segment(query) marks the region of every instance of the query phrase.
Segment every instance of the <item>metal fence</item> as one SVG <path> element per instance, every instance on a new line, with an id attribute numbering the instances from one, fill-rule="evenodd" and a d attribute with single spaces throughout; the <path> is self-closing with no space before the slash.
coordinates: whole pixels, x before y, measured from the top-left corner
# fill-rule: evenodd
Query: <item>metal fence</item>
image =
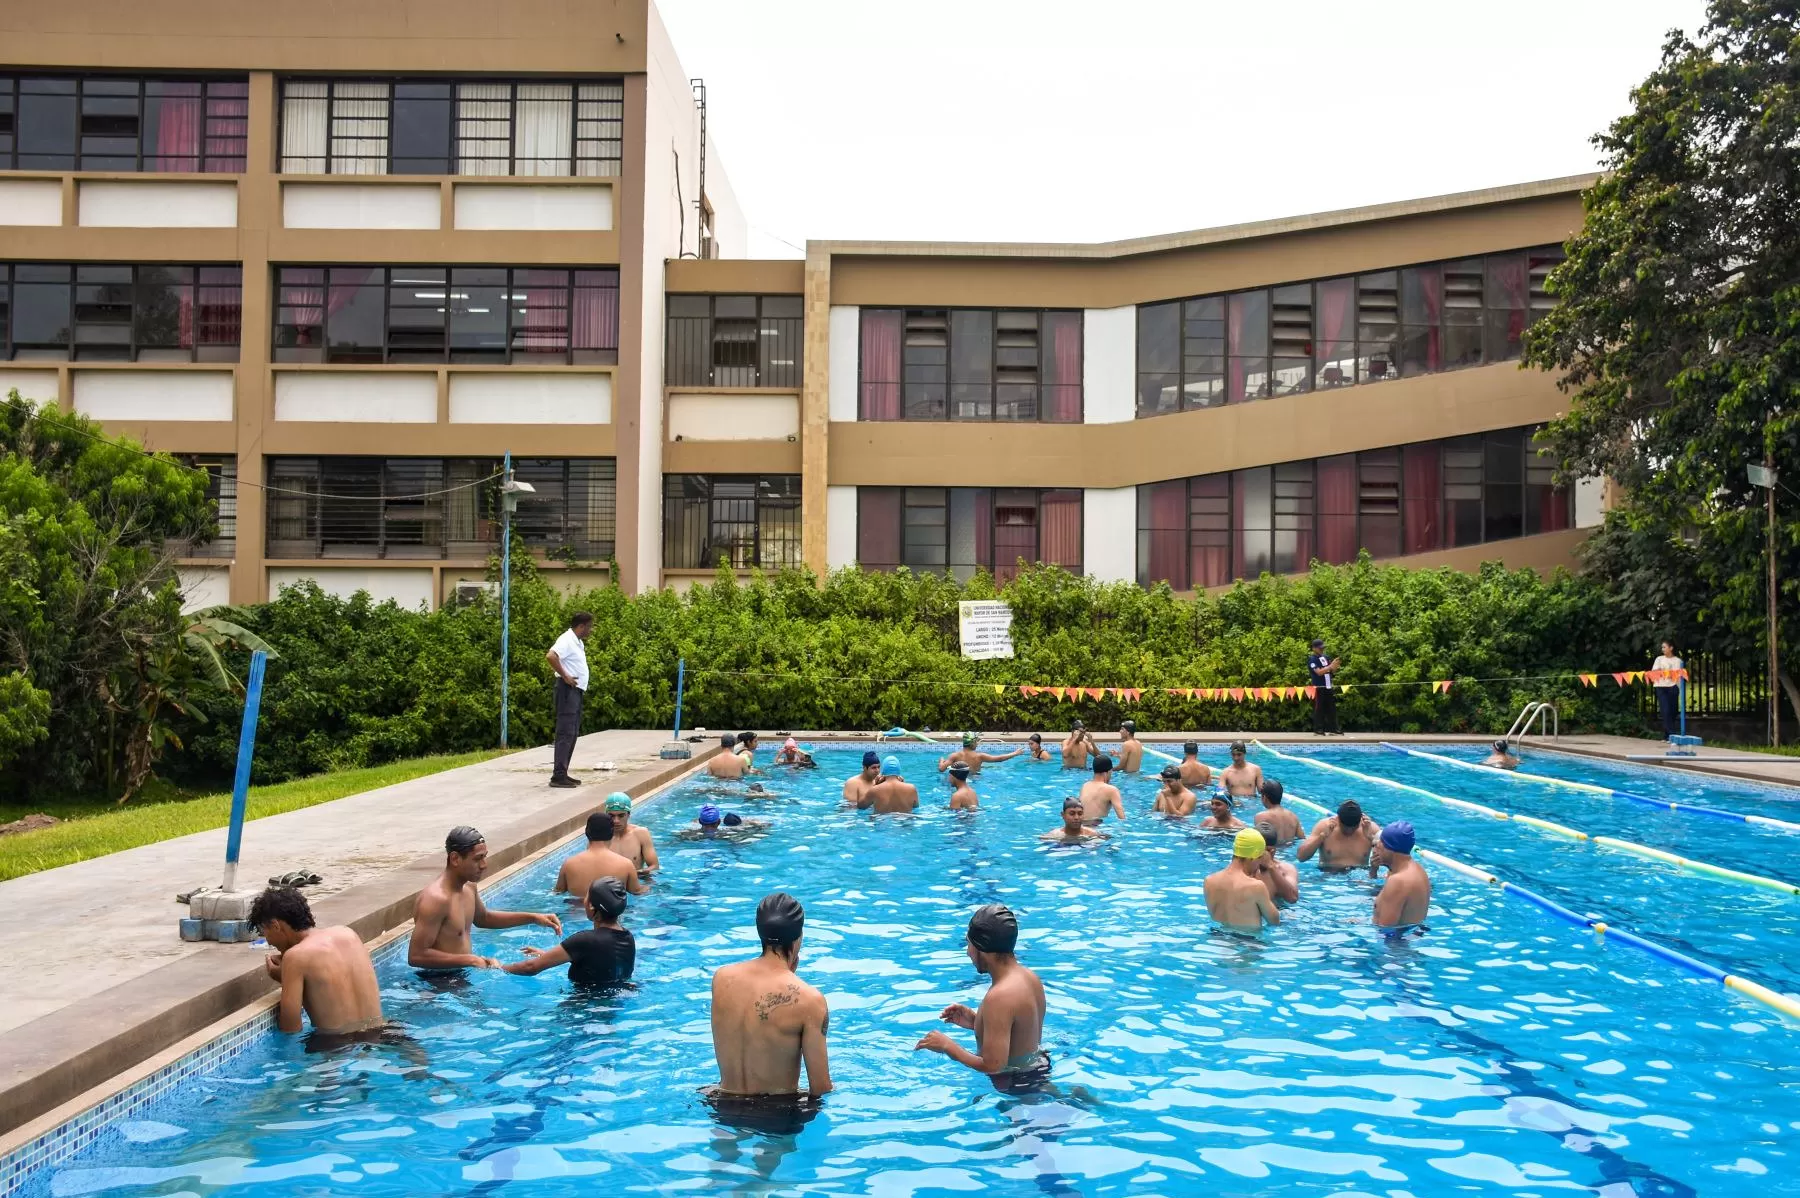
<path id="1" fill-rule="evenodd" d="M 1760 663 L 1748 667 L 1713 655 L 1701 653 L 1687 656 L 1683 659 L 1689 675 L 1686 691 L 1686 712 L 1691 717 L 1732 716 L 1758 716 L 1766 713 L 1768 700 L 1766 666 Z M 1652 687 L 1642 688 L 1641 708 L 1648 715 L 1654 716 L 1658 708 Z"/>

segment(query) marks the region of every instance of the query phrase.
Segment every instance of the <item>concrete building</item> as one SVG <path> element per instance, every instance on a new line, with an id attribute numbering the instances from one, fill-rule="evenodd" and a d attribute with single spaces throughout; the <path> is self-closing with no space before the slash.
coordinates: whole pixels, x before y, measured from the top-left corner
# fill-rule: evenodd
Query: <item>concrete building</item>
<path id="1" fill-rule="evenodd" d="M 1580 178 L 1103 245 L 810 243 L 805 261 L 745 261 L 744 225 L 706 128 L 704 83 L 689 79 L 648 0 L 395 0 L 318 14 L 200 1 L 70 0 L 0 15 L 0 391 L 65 402 L 156 449 L 189 455 L 213 474 L 223 534 L 183 559 L 190 604 L 258 601 L 295 580 L 431 606 L 478 582 L 497 543 L 496 475 L 505 452 L 533 488 L 514 525 L 559 580 L 592 584 L 615 562 L 627 589 L 683 584 L 719 565 L 1013 570 L 1018 559 L 1052 561 L 1099 577 L 1196 589 L 1357 553 L 1423 564 L 1563 564 L 1599 511 L 1599 486 L 1554 487 L 1531 435 L 1563 402 L 1549 377 L 1516 368 L 1520 331 L 1549 305 L 1542 282 L 1580 218 Z"/>

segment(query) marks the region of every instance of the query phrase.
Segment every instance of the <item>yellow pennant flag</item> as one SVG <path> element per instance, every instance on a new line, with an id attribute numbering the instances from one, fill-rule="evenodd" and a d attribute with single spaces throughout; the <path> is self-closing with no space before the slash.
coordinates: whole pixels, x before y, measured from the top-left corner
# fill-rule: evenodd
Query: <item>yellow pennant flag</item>
<path id="1" fill-rule="evenodd" d="M 1597 685 L 1597 679 L 1598 675 L 1594 673 L 1585 673 L 1576 675 L 1583 685 L 1589 687 L 1593 687 Z"/>
<path id="2" fill-rule="evenodd" d="M 1004 694 L 1006 688 L 1002 685 L 994 685 L 993 690 L 996 695 Z"/>
<path id="3" fill-rule="evenodd" d="M 1050 688 L 1051 692 L 1055 698 L 1059 702 L 1063 700 L 1066 688 L 1058 686 Z"/>
<path id="4" fill-rule="evenodd" d="M 1434 693 L 1447 693 L 1451 687 L 1451 681 L 1447 680 L 1433 681 L 1433 689 Z"/>
<path id="5" fill-rule="evenodd" d="M 1352 688 L 1351 684 L 1345 684 L 1344 686 L 1332 688 L 1337 690 L 1341 693 L 1345 693 L 1346 694 L 1350 692 Z"/>

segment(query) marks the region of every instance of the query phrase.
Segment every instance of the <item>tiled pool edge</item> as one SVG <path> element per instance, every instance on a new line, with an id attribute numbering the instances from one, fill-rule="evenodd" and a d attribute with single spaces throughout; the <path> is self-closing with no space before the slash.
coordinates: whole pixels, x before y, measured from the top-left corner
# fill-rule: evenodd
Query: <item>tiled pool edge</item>
<path id="1" fill-rule="evenodd" d="M 277 995 L 269 993 L 237 1006 L 199 1028 L 178 1036 L 60 1102 L 29 1113 L 0 1137 L 0 1198 L 12 1198 L 37 1171 L 69 1159 L 112 1123 L 139 1110 L 178 1083 L 230 1060 L 271 1028 Z M 509 841 L 498 854 L 510 859 L 483 884 L 497 887 L 579 833 L 588 813 L 598 805 L 597 797 L 565 801 L 535 814 L 556 813 L 550 823 Z M 622 789 L 645 802 L 652 801 L 718 751 L 698 749 L 690 760 L 667 762 Z M 369 941 L 373 953 L 389 952 L 410 924 L 410 898 L 407 916 L 380 929 Z M 385 907 L 352 921 L 352 925 L 383 917 Z M 259 956 L 253 971 L 262 971 Z"/>

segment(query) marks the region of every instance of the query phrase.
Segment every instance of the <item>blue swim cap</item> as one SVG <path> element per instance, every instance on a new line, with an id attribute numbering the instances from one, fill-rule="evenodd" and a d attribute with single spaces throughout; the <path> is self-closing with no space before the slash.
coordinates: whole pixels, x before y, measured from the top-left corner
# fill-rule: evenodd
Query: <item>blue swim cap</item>
<path id="1" fill-rule="evenodd" d="M 717 806 L 709 803 L 702 806 L 699 813 L 699 822 L 703 825 L 709 826 L 719 824 L 721 817 L 720 811 Z"/>
<path id="2" fill-rule="evenodd" d="M 897 777 L 901 775 L 899 758 L 894 755 L 889 755 L 882 760 L 882 776 Z"/>
<path id="3" fill-rule="evenodd" d="M 1412 824 L 1404 819 L 1387 824 L 1380 833 L 1380 841 L 1385 848 L 1394 852 L 1410 853 L 1416 842 L 1415 830 Z"/>
<path id="4" fill-rule="evenodd" d="M 874 751 L 865 751 L 862 757 L 862 766 L 865 768 L 872 765 L 880 766 L 881 762 L 880 755 Z"/>

